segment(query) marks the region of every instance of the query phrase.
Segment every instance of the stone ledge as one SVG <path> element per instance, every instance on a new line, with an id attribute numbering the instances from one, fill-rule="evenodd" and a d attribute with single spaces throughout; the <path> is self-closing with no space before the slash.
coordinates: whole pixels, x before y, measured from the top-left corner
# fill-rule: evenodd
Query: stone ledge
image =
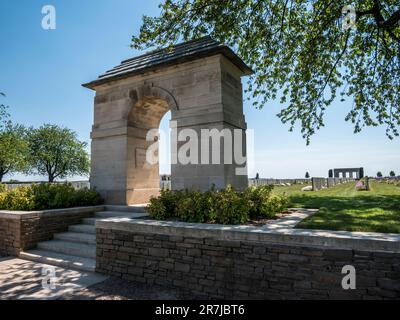
<path id="1" fill-rule="evenodd" d="M 250 241 L 276 243 L 300 245 L 306 245 L 318 247 L 330 247 L 342 249 L 365 250 L 400 252 L 400 235 L 396 234 L 388 234 L 368 232 L 355 232 L 301 229 L 285 228 L 275 228 L 267 225 L 260 227 L 237 225 L 228 225 L 208 224 L 162 221 L 139 219 L 115 218 L 96 221 L 96 229 L 116 230 L 137 233 L 150 233 L 164 235 L 169 235 L 202 238 L 209 238 L 219 240 Z"/>
<path id="2" fill-rule="evenodd" d="M 34 211 L 14 211 L 0 210 L 0 218 L 14 219 L 18 219 L 18 220 L 37 217 L 41 216 L 54 215 L 59 215 L 75 213 L 77 214 L 81 213 L 94 212 L 103 211 L 105 207 L 104 205 L 99 205 L 101 206 L 96 206 L 78 207 L 63 209 L 42 210 Z"/>

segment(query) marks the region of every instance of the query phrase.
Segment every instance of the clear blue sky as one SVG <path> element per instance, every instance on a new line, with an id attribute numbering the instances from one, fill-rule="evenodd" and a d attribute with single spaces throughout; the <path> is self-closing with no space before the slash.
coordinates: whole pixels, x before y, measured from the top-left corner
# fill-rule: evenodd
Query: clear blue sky
<path id="1" fill-rule="evenodd" d="M 101 73 L 117 64 L 122 60 L 140 53 L 129 47 L 131 36 L 138 32 L 143 14 L 156 15 L 159 11 L 158 6 L 159 0 L 142 1 L 138 0 L 50 0 L 46 1 L 0 0 L 0 37 L 2 45 L 0 52 L 0 90 L 6 92 L 7 98 L 3 101 L 11 107 L 10 112 L 14 121 L 30 126 L 39 126 L 44 123 L 53 123 L 68 127 L 78 132 L 80 139 L 90 142 L 90 135 L 93 113 L 93 92 L 80 85 L 94 79 Z M 343 103 L 336 101 L 327 112 L 326 127 L 313 138 L 310 146 L 307 147 L 298 130 L 291 134 L 275 115 L 283 107 L 277 102 L 271 102 L 264 110 L 254 110 L 250 103 L 246 101 L 244 107 L 248 128 L 255 130 L 255 172 L 259 172 L 262 177 L 303 177 L 307 170 L 313 176 L 327 176 L 328 169 L 336 167 L 357 167 L 364 166 L 367 174 L 374 175 L 379 169 L 386 175 L 391 169 L 400 174 L 400 139 L 391 141 L 386 138 L 384 128 L 367 128 L 360 134 L 354 135 L 352 125 L 344 121 L 345 114 L 351 108 L 350 102 Z M 54 5 L 57 11 L 57 29 L 44 31 L 41 26 L 42 15 L 41 9 L 46 4 Z M 160 170 L 167 173 L 168 167 L 163 165 Z M 167 122 L 164 118 L 162 128 L 167 129 Z M 24 178 L 19 175 L 13 178 Z"/>

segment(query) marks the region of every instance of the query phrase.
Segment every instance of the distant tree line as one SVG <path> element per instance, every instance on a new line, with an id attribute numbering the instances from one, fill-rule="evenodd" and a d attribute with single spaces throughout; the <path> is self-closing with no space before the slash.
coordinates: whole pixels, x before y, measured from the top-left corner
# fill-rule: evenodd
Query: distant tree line
<path id="1" fill-rule="evenodd" d="M 0 104 L 0 182 L 2 182 L 4 176 L 17 173 L 46 175 L 49 182 L 53 182 L 58 178 L 65 178 L 72 175 L 85 175 L 89 173 L 90 163 L 88 151 L 86 151 L 87 143 L 79 140 L 75 132 L 67 128 L 49 124 L 45 124 L 38 128 L 26 127 L 12 122 L 4 104 Z M 2 92 L 1 97 L 5 96 Z"/>
<path id="2" fill-rule="evenodd" d="M 396 175 L 395 171 L 391 170 L 393 171 L 390 171 L 389 176 L 392 177 L 396 177 Z M 380 171 L 378 171 L 376 175 L 377 175 L 378 178 L 382 178 L 383 176 L 382 172 Z"/>

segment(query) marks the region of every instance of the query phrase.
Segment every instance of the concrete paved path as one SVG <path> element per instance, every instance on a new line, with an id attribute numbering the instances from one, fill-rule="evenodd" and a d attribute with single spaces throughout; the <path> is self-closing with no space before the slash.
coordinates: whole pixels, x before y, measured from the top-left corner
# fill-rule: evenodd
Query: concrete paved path
<path id="1" fill-rule="evenodd" d="M 287 209 L 291 213 L 275 220 L 272 220 L 266 224 L 263 228 L 272 230 L 289 229 L 293 228 L 299 223 L 306 218 L 315 214 L 320 210 L 316 209 L 293 208 L 292 208 Z"/>
<path id="2" fill-rule="evenodd" d="M 20 299 L 28 300 L 35 299 L 48 300 L 61 299 L 67 295 L 71 297 L 74 293 L 90 286 L 102 282 L 108 277 L 91 272 L 85 272 L 62 268 L 49 265 L 11 257 L 12 258 L 0 258 L 0 300 L 13 299 L 13 300 Z M 55 285 L 52 290 L 51 284 Z M 56 277 L 51 277 L 54 273 Z"/>

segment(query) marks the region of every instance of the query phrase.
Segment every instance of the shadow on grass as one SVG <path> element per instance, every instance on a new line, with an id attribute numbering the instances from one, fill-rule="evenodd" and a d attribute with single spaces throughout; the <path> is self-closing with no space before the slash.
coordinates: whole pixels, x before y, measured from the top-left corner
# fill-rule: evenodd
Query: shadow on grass
<path id="1" fill-rule="evenodd" d="M 316 215 L 307 218 L 297 225 L 298 228 L 355 231 L 365 231 L 391 233 L 400 233 L 400 195 L 368 195 L 363 193 L 358 196 L 349 197 L 341 196 L 334 196 L 294 195 L 290 197 L 291 201 L 291 206 L 295 207 L 314 208 L 319 208 L 320 210 Z"/>
<path id="2" fill-rule="evenodd" d="M 400 195 L 392 195 L 388 196 L 380 195 L 362 195 L 353 197 L 333 196 L 324 196 L 302 195 L 298 196 L 296 195 L 290 197 L 291 206 L 298 206 L 306 208 L 319 208 L 323 207 L 334 210 L 349 209 L 368 209 L 372 207 L 378 207 L 383 209 L 400 211 Z"/>

